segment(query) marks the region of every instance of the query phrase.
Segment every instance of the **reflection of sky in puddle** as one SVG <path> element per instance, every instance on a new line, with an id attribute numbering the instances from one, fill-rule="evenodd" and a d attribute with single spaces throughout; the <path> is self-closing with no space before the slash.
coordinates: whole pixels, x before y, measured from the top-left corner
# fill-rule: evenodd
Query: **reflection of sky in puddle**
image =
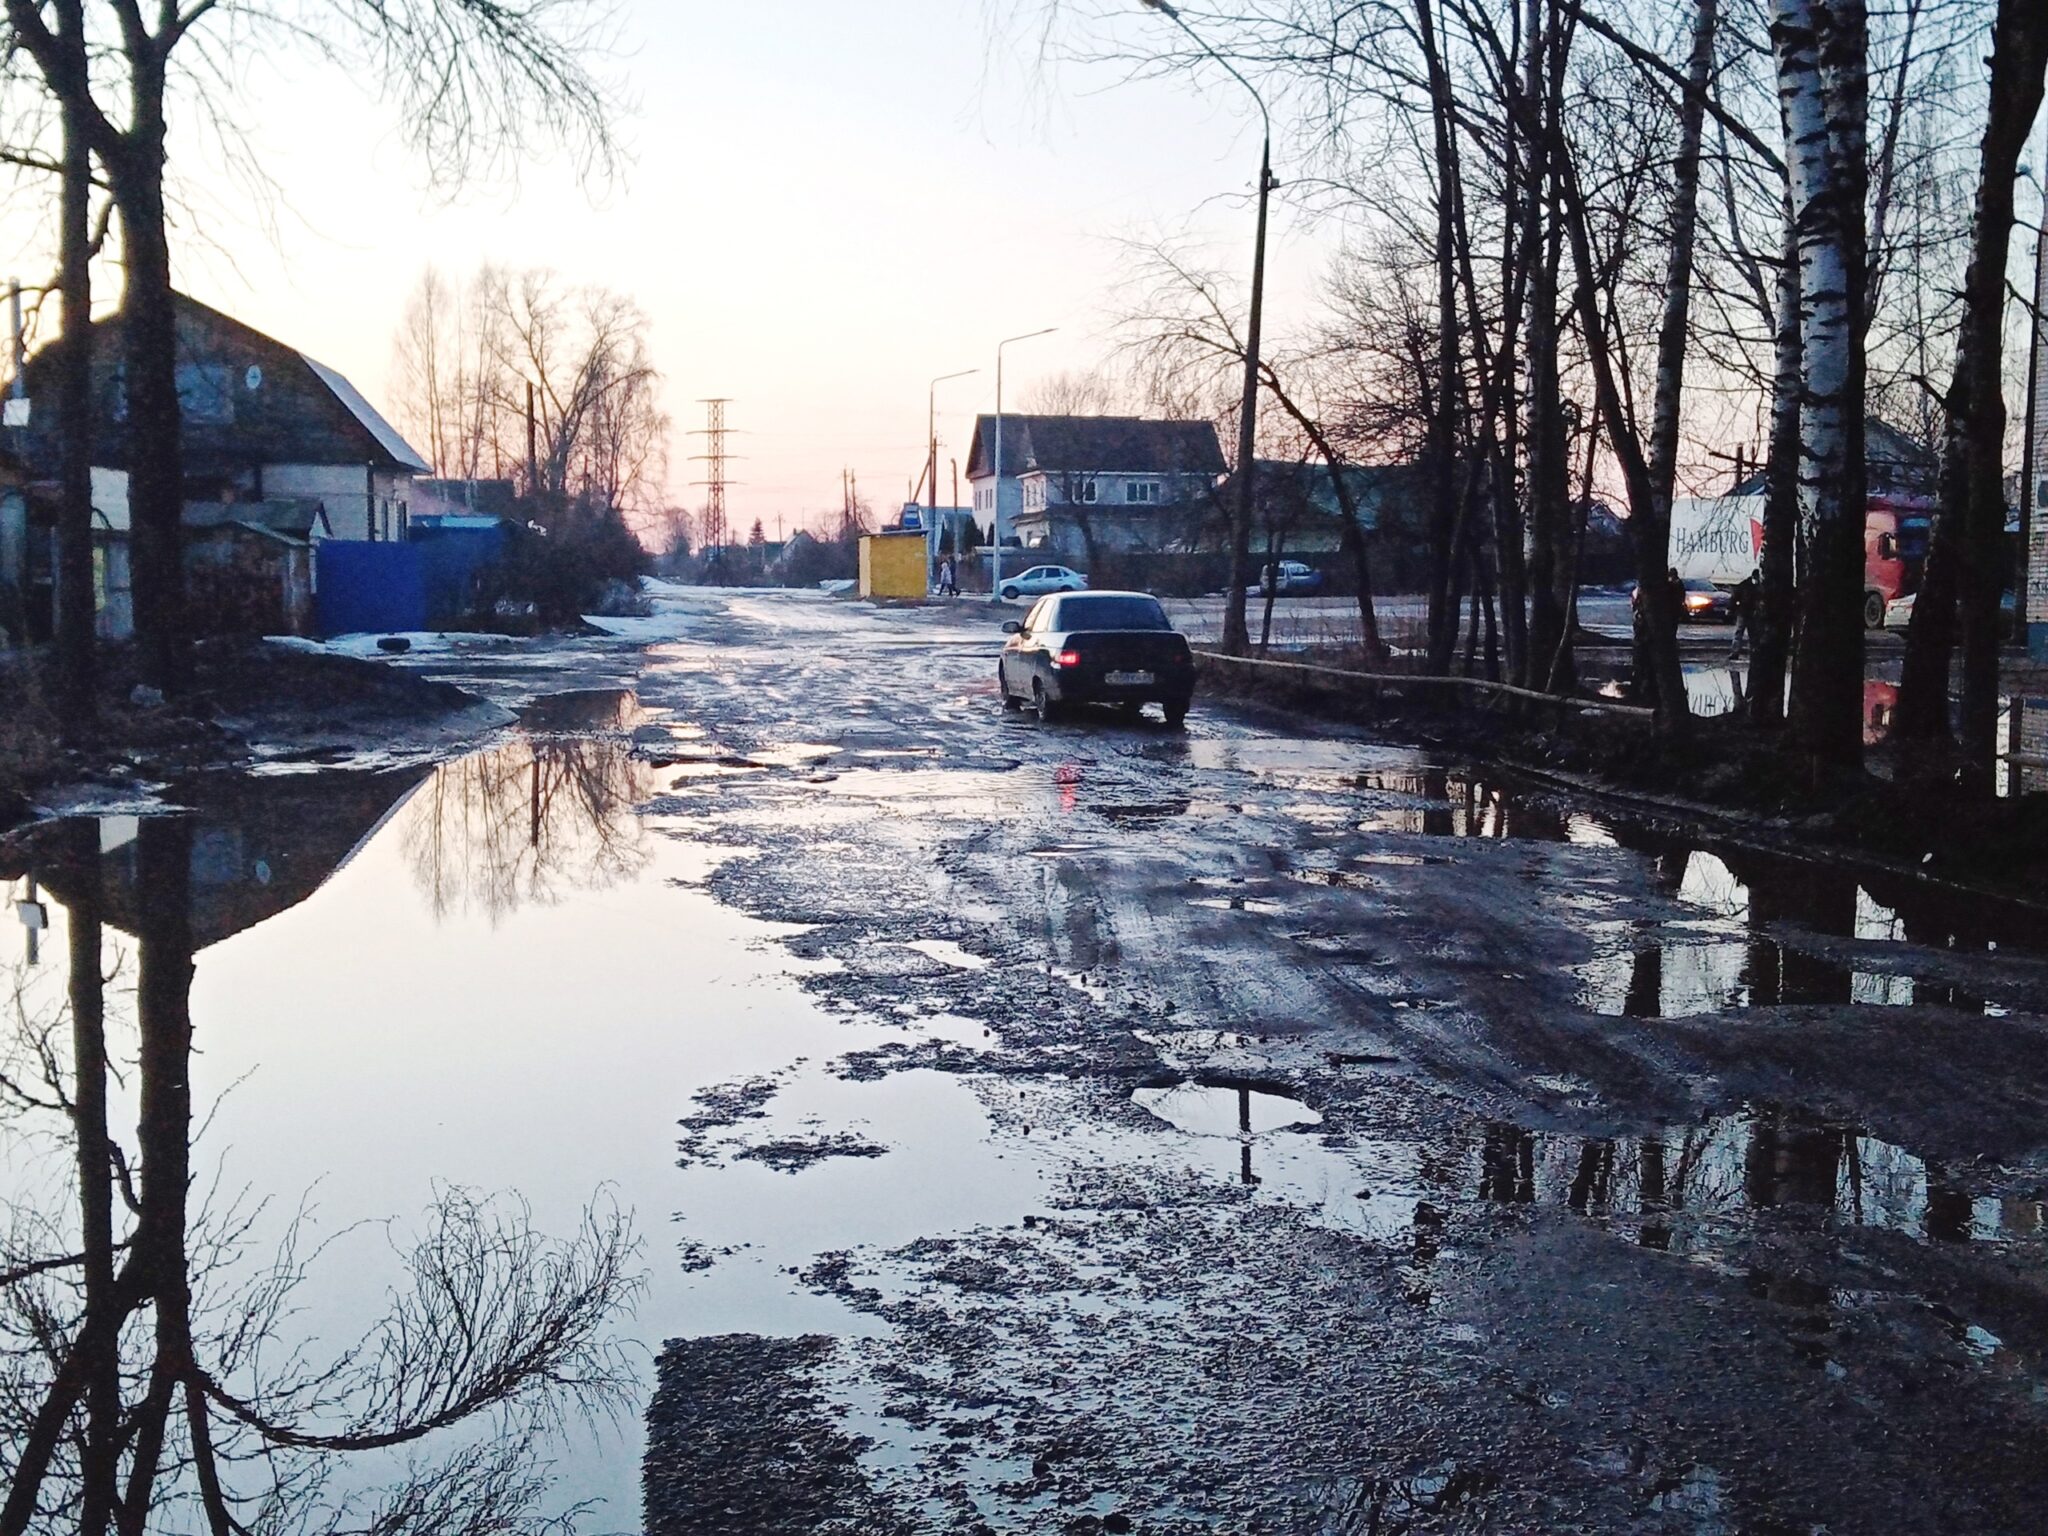
<path id="1" fill-rule="evenodd" d="M 776 1274 L 771 1257 L 805 1260 L 824 1242 L 915 1235 L 932 1223 L 991 1219 L 1037 1198 L 1037 1176 L 973 1154 L 989 1141 L 989 1116 L 957 1077 L 926 1071 L 859 1085 L 817 1076 L 837 1056 L 925 1037 L 983 1049 L 992 1043 L 979 1023 L 948 1015 L 858 1022 L 823 1013 L 798 987 L 802 965 L 769 940 L 789 932 L 719 906 L 700 886 L 728 850 L 673 838 L 662 820 L 633 815 L 653 772 L 633 757 L 621 707 L 583 698 L 485 752 L 406 776 L 273 780 L 193 819 L 190 840 L 197 967 L 190 1000 L 200 1048 L 192 1071 L 196 1103 L 215 1115 L 196 1153 L 201 1196 L 212 1182 L 270 1200 L 250 1236 L 260 1256 L 310 1190 L 313 1242 L 362 1219 L 412 1218 L 443 1184 L 519 1193 L 542 1231 L 567 1234 L 596 1190 L 635 1213 L 652 1288 L 627 1332 L 647 1343 L 723 1325 L 849 1331 L 862 1323 Z M 759 1075 L 785 1082 L 774 1112 L 866 1127 L 893 1150 L 882 1159 L 833 1159 L 794 1177 L 744 1161 L 711 1176 L 677 1168 L 678 1119 L 697 1090 Z M 352 1337 L 378 1311 L 395 1262 L 381 1226 L 341 1234 L 312 1266 L 293 1326 L 330 1343 Z M 566 1497 L 603 1497 L 597 1527 L 617 1530 L 638 1520 L 638 1423 L 590 1442 L 580 1434 L 563 1465 Z M 61 999 L 69 918 L 47 891 L 37 984 Z M 10 1200 L 65 1174 L 60 1149 L 36 1160 L 14 1141 L 5 1156 Z M 118 906 L 139 823 L 116 816 L 98 828 Z M 687 1275 L 675 1259 L 677 1242 L 746 1247 L 710 1272 Z M 132 1007 L 132 973 L 109 998 Z"/>
<path id="2" fill-rule="evenodd" d="M 1268 1090 L 1211 1086 L 1198 1083 L 1182 1083 L 1158 1088 L 1139 1088 L 1132 1093 L 1133 1101 L 1176 1128 L 1195 1135 L 1233 1137 L 1264 1134 L 1283 1128 L 1320 1125 L 1323 1116 L 1299 1101 Z"/>
<path id="3" fill-rule="evenodd" d="M 968 951 L 955 941 L 931 939 L 905 941 L 901 946 L 953 968 L 968 971 L 980 971 L 989 968 L 990 961 Z"/>

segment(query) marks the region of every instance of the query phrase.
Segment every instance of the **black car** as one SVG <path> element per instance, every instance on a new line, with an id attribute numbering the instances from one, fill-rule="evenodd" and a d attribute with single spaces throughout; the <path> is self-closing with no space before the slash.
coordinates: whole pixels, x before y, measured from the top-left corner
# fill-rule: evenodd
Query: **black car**
<path id="1" fill-rule="evenodd" d="M 1059 593 L 1041 598 L 1021 622 L 1007 622 L 1002 629 L 1011 636 L 998 660 L 998 686 L 1006 710 L 1031 705 L 1043 720 L 1051 720 L 1069 706 L 1087 703 L 1113 705 L 1134 716 L 1149 702 L 1161 704 L 1169 725 L 1180 725 L 1187 711 L 1194 687 L 1194 662 L 1186 639 L 1174 630 L 1158 599 L 1142 592 Z"/>

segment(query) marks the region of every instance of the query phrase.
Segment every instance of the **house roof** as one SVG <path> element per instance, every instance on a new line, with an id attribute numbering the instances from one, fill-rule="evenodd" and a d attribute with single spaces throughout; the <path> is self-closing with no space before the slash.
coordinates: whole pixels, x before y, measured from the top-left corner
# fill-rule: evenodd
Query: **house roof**
<path id="1" fill-rule="evenodd" d="M 1421 476 L 1417 466 L 1406 464 L 1380 465 L 1347 465 L 1336 471 L 1324 463 L 1289 460 L 1258 459 L 1255 463 L 1260 504 L 1286 508 L 1288 516 L 1309 515 L 1339 519 L 1344 511 L 1335 487 L 1340 473 L 1363 528 L 1377 527 L 1381 511 L 1390 503 L 1416 494 Z"/>
<path id="2" fill-rule="evenodd" d="M 307 544 L 316 530 L 332 535 L 322 503 L 311 499 L 278 499 L 259 502 L 186 502 L 180 519 L 187 529 L 196 531 L 231 528 L 293 544 Z"/>
<path id="3" fill-rule="evenodd" d="M 1112 416 L 1009 415 L 1001 417 L 1003 470 L 1010 475 L 1036 470 L 1049 473 L 1075 472 L 1221 475 L 1226 468 L 1213 423 Z M 996 417 L 978 416 L 966 474 L 971 480 L 993 474 Z"/>
<path id="4" fill-rule="evenodd" d="M 427 462 L 339 371 L 186 294 L 174 296 L 179 394 L 184 405 L 184 449 L 188 476 L 228 476 L 257 463 L 349 464 L 416 474 L 432 472 Z M 126 468 L 129 454 L 122 379 L 124 314 L 118 312 L 93 327 L 94 462 Z M 19 442 L 24 456 L 38 471 L 52 471 L 61 423 L 52 374 L 68 340 L 60 337 L 30 357 L 23 372 L 33 410 Z"/>
<path id="5" fill-rule="evenodd" d="M 418 474 L 430 474 L 433 468 L 363 396 L 345 376 L 301 352 L 300 357 L 312 370 L 398 467 L 411 470 Z"/>
<path id="6" fill-rule="evenodd" d="M 1940 467 L 1940 455 L 1898 428 L 1873 415 L 1865 417 L 1865 461 L 1868 493 L 1875 495 L 1931 491 Z M 1731 488 L 1727 494 L 1734 496 L 1762 495 L 1768 492 L 1768 470 L 1761 468 Z"/>

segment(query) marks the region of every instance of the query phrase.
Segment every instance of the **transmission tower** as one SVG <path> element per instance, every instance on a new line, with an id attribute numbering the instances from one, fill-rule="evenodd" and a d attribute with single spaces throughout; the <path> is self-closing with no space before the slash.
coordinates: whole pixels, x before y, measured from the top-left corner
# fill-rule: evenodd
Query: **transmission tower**
<path id="1" fill-rule="evenodd" d="M 705 478 L 692 483 L 706 487 L 705 507 L 699 537 L 699 547 L 707 550 L 721 548 L 727 541 L 727 517 L 726 494 L 729 486 L 728 467 L 731 457 L 727 448 L 726 406 L 731 402 L 726 398 L 711 398 L 700 402 L 706 406 L 706 427 L 691 434 L 705 439 L 705 453 L 691 456 L 692 461 L 706 464 Z"/>

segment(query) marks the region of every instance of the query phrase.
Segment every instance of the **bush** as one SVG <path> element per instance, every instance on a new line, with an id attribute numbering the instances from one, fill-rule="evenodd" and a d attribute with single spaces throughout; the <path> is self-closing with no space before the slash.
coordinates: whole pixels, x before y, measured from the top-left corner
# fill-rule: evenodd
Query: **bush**
<path id="1" fill-rule="evenodd" d="M 500 603 L 531 604 L 542 626 L 559 627 L 574 622 L 581 614 L 599 611 L 619 585 L 633 586 L 653 568 L 650 554 L 615 511 L 574 509 L 554 519 L 547 532 L 518 529 L 488 593 L 486 607 Z"/>

